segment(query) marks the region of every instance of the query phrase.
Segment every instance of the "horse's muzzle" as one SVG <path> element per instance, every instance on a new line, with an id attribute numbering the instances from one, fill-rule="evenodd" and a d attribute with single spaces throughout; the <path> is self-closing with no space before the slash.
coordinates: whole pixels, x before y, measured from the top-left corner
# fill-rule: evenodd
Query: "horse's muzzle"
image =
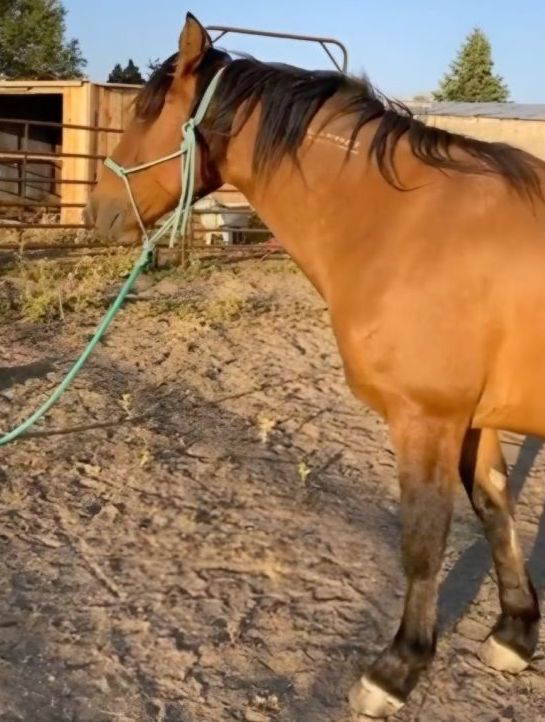
<path id="1" fill-rule="evenodd" d="M 132 221 L 132 215 L 130 209 L 126 204 L 116 200 L 101 200 L 91 197 L 88 204 L 83 212 L 83 219 L 86 226 L 94 228 L 98 236 L 104 239 L 112 241 L 128 240 L 134 236 L 138 235 L 138 230 Z"/>

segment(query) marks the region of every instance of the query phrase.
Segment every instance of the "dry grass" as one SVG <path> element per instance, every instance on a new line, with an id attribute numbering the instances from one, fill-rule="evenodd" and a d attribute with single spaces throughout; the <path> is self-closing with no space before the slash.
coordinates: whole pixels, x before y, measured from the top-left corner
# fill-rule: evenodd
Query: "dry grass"
<path id="1" fill-rule="evenodd" d="M 23 256 L 15 268 L 4 281 L 5 293 L 0 292 L 0 312 L 13 311 L 20 312 L 26 321 L 35 322 L 44 321 L 62 317 L 69 311 L 80 312 L 92 307 L 102 307 L 105 303 L 105 290 L 113 283 L 118 283 L 122 277 L 130 271 L 135 259 L 135 251 L 116 250 L 101 257 L 83 257 L 75 263 L 48 261 L 26 261 Z M 11 288 L 11 295 L 7 297 Z"/>
<path id="2" fill-rule="evenodd" d="M 17 256 L 13 255 L 0 271 L 0 318 L 12 314 L 34 323 L 64 318 L 65 314 L 84 312 L 91 308 L 103 308 L 112 298 L 111 286 L 117 287 L 132 267 L 138 250 L 113 249 L 99 256 L 82 256 L 75 259 L 38 260 L 25 257 L 24 250 Z M 158 282 L 169 277 L 177 287 L 187 289 L 195 285 L 196 297 L 171 297 L 142 299 L 142 316 L 157 316 L 167 313 L 199 326 L 220 326 L 245 315 L 256 316 L 271 310 L 271 301 L 267 294 L 242 287 L 237 279 L 240 269 L 235 265 L 222 269 L 221 260 L 203 261 L 196 255 L 190 258 L 186 269 L 174 268 L 153 271 L 153 279 Z M 232 288 L 224 289 L 221 294 L 201 297 L 199 291 L 199 281 L 206 281 L 216 274 L 222 279 L 225 273 L 235 284 Z M 269 262 L 260 267 L 264 274 L 291 273 L 298 272 L 293 265 L 280 260 Z"/>
<path id="3" fill-rule="evenodd" d="M 42 322 L 60 318 L 70 312 L 78 313 L 94 307 L 103 307 L 111 295 L 106 293 L 111 285 L 118 285 L 121 279 L 131 270 L 138 251 L 117 248 L 100 256 L 84 256 L 76 260 L 28 260 L 23 253 L 0 272 L 0 316 L 15 313 L 30 322 Z M 180 317 L 205 317 L 210 324 L 225 322 L 239 316 L 245 304 L 243 300 L 238 298 L 217 299 L 195 303 L 167 298 L 149 301 L 146 314 L 159 315 L 169 311 Z M 168 276 L 182 284 L 209 277 L 218 266 L 194 258 L 185 270 L 175 269 L 156 271 L 153 276 L 157 282 Z"/>
<path id="4" fill-rule="evenodd" d="M 101 243 L 95 234 L 84 228 L 79 229 L 53 228 L 42 227 L 36 228 L 19 227 L 16 223 L 0 227 L 0 243 L 18 246 L 21 250 L 28 246 L 34 245 L 47 246 L 59 246 L 77 243 L 82 244 L 88 243 L 92 240 L 93 246 Z M 51 224 L 59 222 L 58 214 L 42 213 L 31 218 L 27 218 L 29 222 L 44 224 Z"/>
<path id="5" fill-rule="evenodd" d="M 189 299 L 159 299 L 147 302 L 140 312 L 146 317 L 153 316 L 160 316 L 168 313 L 181 320 L 197 326 L 220 327 L 243 316 L 257 316 L 270 311 L 270 304 L 264 299 L 253 297 L 244 298 L 235 295 L 218 299 L 206 298 L 197 300 Z"/>

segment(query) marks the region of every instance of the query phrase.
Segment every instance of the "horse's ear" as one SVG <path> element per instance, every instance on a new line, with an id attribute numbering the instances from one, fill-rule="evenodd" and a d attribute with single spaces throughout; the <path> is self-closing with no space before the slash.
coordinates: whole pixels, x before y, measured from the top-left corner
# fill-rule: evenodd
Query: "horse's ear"
<path id="1" fill-rule="evenodd" d="M 187 13 L 186 21 L 180 36 L 179 45 L 179 58 L 178 65 L 179 71 L 183 74 L 194 70 L 206 52 L 212 46 L 212 41 L 207 31 L 195 17 L 191 13 Z"/>

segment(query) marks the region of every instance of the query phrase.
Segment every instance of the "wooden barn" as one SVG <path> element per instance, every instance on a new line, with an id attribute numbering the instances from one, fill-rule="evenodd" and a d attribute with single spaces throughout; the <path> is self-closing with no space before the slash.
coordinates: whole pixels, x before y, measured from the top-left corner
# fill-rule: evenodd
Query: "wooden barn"
<path id="1" fill-rule="evenodd" d="M 86 201 L 90 185 L 94 180 L 101 157 L 109 153 L 118 141 L 120 131 L 125 128 L 131 112 L 131 105 L 138 90 L 137 86 L 93 83 L 85 80 L 69 81 L 19 81 L 0 81 L 0 217 L 14 216 L 28 220 L 32 210 L 60 214 L 61 223 L 69 225 L 80 223 L 81 209 Z"/>

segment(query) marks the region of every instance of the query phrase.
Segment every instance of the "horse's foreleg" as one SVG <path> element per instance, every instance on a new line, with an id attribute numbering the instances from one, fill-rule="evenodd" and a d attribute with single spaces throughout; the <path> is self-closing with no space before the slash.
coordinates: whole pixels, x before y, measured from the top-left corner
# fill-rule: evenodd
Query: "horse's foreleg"
<path id="1" fill-rule="evenodd" d="M 352 690 L 350 696 L 352 706 L 357 712 L 376 717 L 388 716 L 401 707 L 416 684 L 421 673 L 428 667 L 435 653 L 438 585 L 438 577 L 442 563 L 452 511 L 454 490 L 459 482 L 459 462 L 466 426 L 464 422 L 428 417 L 418 411 L 401 413 L 395 419 L 389 415 L 393 441 L 397 453 L 401 493 L 402 547 L 403 564 L 407 580 L 407 590 L 402 621 L 394 640 Z"/>

